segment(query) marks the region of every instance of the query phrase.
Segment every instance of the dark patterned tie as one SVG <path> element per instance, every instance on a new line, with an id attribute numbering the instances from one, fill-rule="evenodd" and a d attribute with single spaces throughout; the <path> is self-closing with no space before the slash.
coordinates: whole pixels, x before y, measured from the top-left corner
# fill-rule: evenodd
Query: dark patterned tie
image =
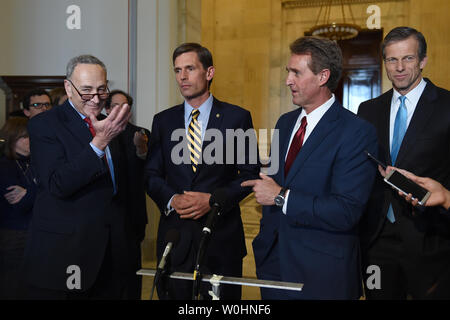
<path id="1" fill-rule="evenodd" d="M 304 116 L 301 120 L 301 124 L 299 129 L 297 131 L 292 141 L 291 145 L 289 149 L 288 155 L 286 159 L 285 168 L 285 177 L 286 177 L 289 171 L 289 170 L 302 146 L 306 130 L 307 122 L 306 116 Z"/>

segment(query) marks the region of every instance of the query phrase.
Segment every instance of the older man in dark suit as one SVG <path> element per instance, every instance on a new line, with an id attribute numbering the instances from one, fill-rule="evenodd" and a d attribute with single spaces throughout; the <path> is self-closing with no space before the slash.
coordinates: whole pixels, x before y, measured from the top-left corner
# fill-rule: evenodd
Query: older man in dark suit
<path id="1" fill-rule="evenodd" d="M 126 244 L 127 230 L 123 201 L 120 196 L 124 187 L 120 158 L 123 153 L 115 138 L 125 128 L 130 116 L 129 106 L 117 107 L 106 117 L 100 115 L 108 94 L 106 67 L 102 62 L 93 56 L 84 55 L 73 58 L 68 64 L 65 88 L 69 98 L 62 106 L 36 116 L 29 123 L 32 161 L 37 171 L 39 182 L 37 197 L 34 207 L 32 223 L 25 256 L 25 277 L 29 287 L 29 297 L 36 299 L 112 299 L 121 297 L 121 278 L 126 269 L 128 261 Z"/>
<path id="2" fill-rule="evenodd" d="M 428 79 L 422 78 L 422 70 L 427 62 L 427 46 L 424 36 L 415 29 L 407 27 L 396 27 L 387 34 L 382 44 L 383 55 L 387 76 L 391 80 L 393 88 L 379 97 L 362 103 L 359 108 L 358 115 L 372 123 L 378 130 L 380 160 L 389 165 L 408 170 L 418 175 L 433 178 L 448 189 L 450 181 L 450 95 L 447 90 L 437 87 Z M 397 192 L 383 182 L 384 170 L 379 166 L 381 174 L 376 181 L 367 209 L 361 224 L 361 240 L 363 244 L 364 271 L 370 270 L 366 277 L 373 275 L 373 270 L 379 270 L 381 283 L 372 282 L 370 278 L 365 292 L 368 299 L 404 299 L 409 295 L 416 299 L 437 298 L 450 298 L 450 218 L 435 207 L 416 209 L 399 196 Z"/>

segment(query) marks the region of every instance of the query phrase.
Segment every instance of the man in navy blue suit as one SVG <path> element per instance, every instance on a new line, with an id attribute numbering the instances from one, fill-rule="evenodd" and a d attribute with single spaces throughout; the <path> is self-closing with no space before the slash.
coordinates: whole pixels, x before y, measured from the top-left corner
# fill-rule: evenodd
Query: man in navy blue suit
<path id="1" fill-rule="evenodd" d="M 107 85 L 106 66 L 98 58 L 88 55 L 83 55 L 71 59 L 67 66 L 65 88 L 69 99 L 61 106 L 33 117 L 28 124 L 30 138 L 32 162 L 37 172 L 39 184 L 25 256 L 25 269 L 24 276 L 29 286 L 28 297 L 32 299 L 113 299 L 121 297 L 122 276 L 128 270 L 127 227 L 123 202 L 120 198 L 123 194 L 124 185 L 121 164 L 122 151 L 115 138 L 125 127 L 130 117 L 130 109 L 128 105 L 117 107 L 106 117 L 100 115 L 109 92 Z"/>
<path id="2" fill-rule="evenodd" d="M 251 192 L 250 188 L 240 187 L 241 181 L 258 177 L 259 167 L 256 161 L 251 164 L 248 146 L 242 153 L 236 152 L 236 138 L 229 140 L 225 138 L 227 129 L 241 129 L 249 132 L 254 137 L 251 115 L 247 110 L 218 100 L 210 93 L 209 88 L 215 72 L 211 52 L 197 43 L 185 43 L 176 48 L 173 55 L 174 74 L 185 102 L 154 115 L 151 133 L 148 161 L 146 169 L 148 180 L 148 194 L 157 204 L 161 212 L 157 243 L 157 255 L 160 260 L 166 243 L 166 235 L 174 229 L 178 231 L 181 237 L 177 246 L 172 250 L 170 271 L 193 273 L 203 227 L 210 211 L 210 198 L 213 191 L 220 188 L 226 192 L 226 203 L 212 233 L 208 249 L 205 255 L 201 271 L 205 274 L 213 274 L 238 277 L 242 276 L 242 260 L 246 253 L 244 233 L 240 213 L 239 202 Z M 159 299 L 191 299 L 193 295 L 192 282 L 188 281 L 171 279 L 167 284 L 164 280 L 158 287 Z M 221 299 L 241 299 L 241 288 L 237 286 L 222 286 L 220 295 Z M 178 161 L 179 152 L 173 152 L 180 145 L 187 147 L 181 152 L 187 161 Z M 219 133 L 218 139 L 212 139 L 211 133 Z M 207 291 L 201 294 L 206 298 L 210 298 Z M 212 156 L 216 161 L 209 161 L 207 155 Z M 207 152 L 216 147 L 216 152 Z M 177 131 L 182 134 L 174 136 Z M 212 290 L 210 286 L 204 290 Z"/>
<path id="3" fill-rule="evenodd" d="M 286 84 L 291 90 L 293 102 L 299 108 L 281 116 L 276 126 L 279 131 L 279 154 L 272 154 L 271 157 L 279 157 L 280 169 L 272 178 L 261 173 L 261 179 L 243 182 L 243 186 L 252 186 L 257 201 L 264 206 L 259 235 L 253 241 L 257 275 L 261 279 L 304 283 L 302 292 L 261 289 L 262 299 L 358 299 L 361 294 L 361 278 L 359 258 L 358 223 L 370 193 L 377 168 L 368 159 L 364 151 L 377 152 L 377 139 L 375 130 L 370 124 L 343 108 L 332 93 L 337 86 L 342 71 L 342 55 L 340 49 L 333 41 L 311 37 L 298 38 L 290 45 L 291 55 L 288 63 Z"/>

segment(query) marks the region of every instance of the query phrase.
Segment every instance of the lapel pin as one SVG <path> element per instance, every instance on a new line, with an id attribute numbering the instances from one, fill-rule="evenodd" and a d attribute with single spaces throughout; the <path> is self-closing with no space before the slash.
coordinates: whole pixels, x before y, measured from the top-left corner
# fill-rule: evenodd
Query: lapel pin
<path id="1" fill-rule="evenodd" d="M 216 118 L 219 118 L 220 116 L 220 114 L 218 112 L 216 115 Z"/>

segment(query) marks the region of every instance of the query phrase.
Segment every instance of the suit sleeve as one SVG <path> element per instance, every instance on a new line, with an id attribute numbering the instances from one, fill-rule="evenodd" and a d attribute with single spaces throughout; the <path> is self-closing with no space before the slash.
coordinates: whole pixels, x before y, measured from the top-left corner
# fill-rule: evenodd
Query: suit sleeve
<path id="1" fill-rule="evenodd" d="M 231 181 L 222 187 L 226 189 L 229 202 L 228 208 L 225 209 L 225 211 L 236 205 L 252 192 L 252 187 L 241 187 L 241 183 L 247 180 L 255 179 L 259 179 L 260 164 L 259 163 L 259 155 L 256 135 L 254 131 L 250 112 L 246 111 L 242 118 L 241 123 L 238 128 L 233 129 L 241 129 L 245 132 L 250 129 L 252 130 L 251 138 L 247 139 L 246 138 L 245 149 L 241 150 L 235 150 L 235 162 L 236 178 Z M 239 144 L 235 140 L 235 146 Z"/>
<path id="2" fill-rule="evenodd" d="M 177 192 L 166 183 L 165 174 L 166 170 L 161 144 L 161 132 L 160 119 L 158 115 L 156 115 L 153 120 L 148 152 L 147 158 L 147 162 L 145 170 L 145 177 L 148 195 L 155 201 L 161 212 L 164 212 L 168 202 L 173 195 Z"/>
<path id="3" fill-rule="evenodd" d="M 360 117 L 368 121 L 369 121 L 370 117 L 369 112 L 371 111 L 370 104 L 369 105 L 367 101 L 366 102 L 362 102 L 359 106 L 357 114 Z"/>
<path id="4" fill-rule="evenodd" d="M 294 189 L 290 190 L 287 213 L 293 224 L 311 227 L 334 232 L 346 232 L 355 227 L 358 223 L 370 194 L 376 173 L 376 165 L 369 160 L 363 151 L 367 150 L 376 154 L 377 148 L 377 139 L 375 129 L 371 126 L 365 126 L 347 137 L 343 142 L 337 154 L 332 167 L 332 173 L 330 177 L 330 191 L 322 195 L 307 194 Z"/>
<path id="5" fill-rule="evenodd" d="M 47 123 L 47 118 L 40 117 L 37 119 L 32 119 L 28 125 L 32 158 L 32 162 L 36 170 L 41 185 L 56 197 L 63 198 L 69 197 L 80 191 L 86 186 L 97 179 L 102 175 L 108 173 L 108 170 L 102 159 L 99 158 L 88 142 L 81 152 L 69 158 L 62 143 L 58 138 L 56 133 L 53 129 L 52 125 Z"/>

